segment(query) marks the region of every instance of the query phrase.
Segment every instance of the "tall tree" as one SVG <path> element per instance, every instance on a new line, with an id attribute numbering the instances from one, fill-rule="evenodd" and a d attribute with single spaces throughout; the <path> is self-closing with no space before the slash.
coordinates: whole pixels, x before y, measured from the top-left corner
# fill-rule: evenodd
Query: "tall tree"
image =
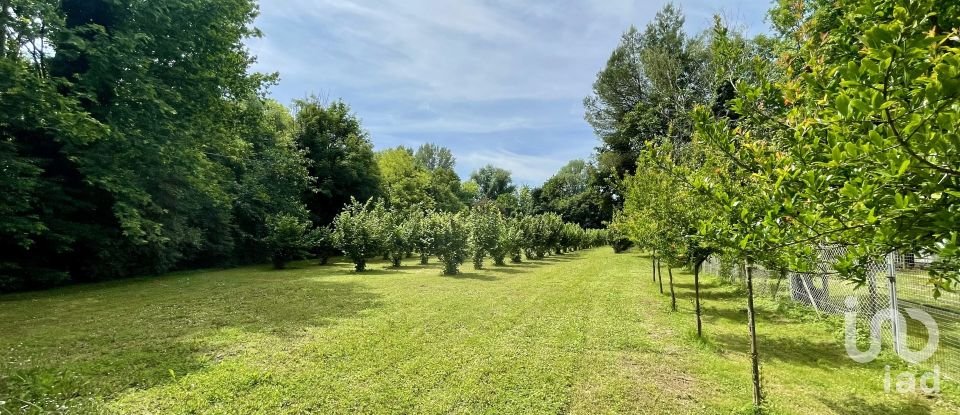
<path id="1" fill-rule="evenodd" d="M 496 201 L 500 195 L 513 193 L 516 187 L 513 185 L 511 173 L 507 170 L 490 165 L 487 165 L 472 173 L 471 180 L 477 184 L 480 197 L 492 201 Z"/>
<path id="2" fill-rule="evenodd" d="M 573 160 L 563 167 L 553 176 L 547 180 L 537 193 L 538 211 L 543 212 L 553 212 L 559 214 L 565 221 L 578 224 L 586 228 L 603 228 L 603 223 L 610 220 L 612 216 L 610 205 L 604 203 L 601 186 L 594 181 L 597 177 L 595 166 L 583 160 Z"/>
<path id="3" fill-rule="evenodd" d="M 455 159 L 450 149 L 430 143 L 426 143 L 417 148 L 415 155 L 416 160 L 420 163 L 427 169 L 433 171 L 440 169 L 453 169 L 455 165 Z"/>
<path id="4" fill-rule="evenodd" d="M 404 147 L 399 147 L 378 152 L 376 156 L 377 163 L 381 176 L 381 186 L 384 195 L 391 207 L 401 210 L 406 210 L 414 207 L 426 210 L 432 210 L 435 206 L 434 200 L 429 195 L 431 180 L 428 172 L 416 159 L 412 150 Z"/>
<path id="5" fill-rule="evenodd" d="M 362 128 L 360 121 L 351 111 L 348 105 L 340 100 L 326 105 L 316 98 L 296 101 L 296 121 L 295 142 L 306 151 L 310 162 L 309 171 L 311 176 L 316 178 L 316 182 L 306 194 L 305 198 L 313 223 L 325 226 L 353 197 L 363 202 L 380 193 L 380 176 L 369 135 Z"/>
<path id="6" fill-rule="evenodd" d="M 428 192 L 433 200 L 436 209 L 449 212 L 459 212 L 467 206 L 460 178 L 454 170 L 456 160 L 449 148 L 429 143 L 419 146 L 414 155 L 418 163 L 429 171 L 429 187 Z"/>
<path id="7" fill-rule="evenodd" d="M 687 36 L 683 30 L 684 18 L 681 11 L 669 3 L 661 10 L 642 32 L 633 27 L 627 30 L 593 85 L 593 94 L 585 99 L 586 118 L 602 141 L 597 157 L 599 165 L 598 183 L 609 203 L 619 206 L 623 191 L 620 182 L 625 175 L 635 172 L 637 158 L 648 141 L 689 142 L 693 124 L 687 114 L 697 105 L 710 101 L 711 94 L 707 51 L 700 38 Z"/>

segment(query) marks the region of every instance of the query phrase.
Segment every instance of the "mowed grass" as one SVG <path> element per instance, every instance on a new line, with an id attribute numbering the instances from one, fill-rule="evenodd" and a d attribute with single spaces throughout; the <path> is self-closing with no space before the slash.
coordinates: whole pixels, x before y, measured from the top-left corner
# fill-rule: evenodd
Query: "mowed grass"
<path id="1" fill-rule="evenodd" d="M 604 248 L 478 271 L 468 268 L 459 277 L 441 277 L 439 265 L 407 266 L 394 270 L 375 262 L 368 273 L 355 274 L 348 263 L 318 266 L 305 262 L 283 272 L 260 267 L 186 273 L 0 297 L 0 413 L 41 412 L 94 413 L 475 413 L 748 413 L 752 404 L 744 297 L 734 289 L 707 278 L 704 283 L 705 341 L 695 338 L 692 310 L 692 277 L 675 272 L 680 311 L 671 313 L 669 295 L 661 295 L 652 280 L 649 260 L 636 253 L 616 255 Z M 768 413 L 801 414 L 958 413 L 956 385 L 945 382 L 940 397 L 884 393 L 884 361 L 862 366 L 847 358 L 837 326 L 761 300 L 758 328 Z M 894 373 L 907 368 L 894 364 Z"/>

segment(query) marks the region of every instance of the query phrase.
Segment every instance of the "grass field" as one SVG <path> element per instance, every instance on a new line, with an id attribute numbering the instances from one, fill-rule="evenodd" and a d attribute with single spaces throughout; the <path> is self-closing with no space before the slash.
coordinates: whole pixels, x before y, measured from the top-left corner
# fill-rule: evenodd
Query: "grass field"
<path id="1" fill-rule="evenodd" d="M 650 261 L 637 254 L 614 255 L 609 249 L 597 249 L 515 265 L 466 272 L 456 277 L 441 277 L 438 265 L 385 269 L 386 263 L 372 263 L 370 272 L 356 275 L 345 262 L 323 267 L 303 262 L 284 272 L 255 267 L 186 273 L 0 297 L 0 413 L 40 412 L 107 413 L 460 413 L 746 413 L 750 411 L 750 377 L 743 296 L 709 279 L 704 283 L 705 341 L 695 339 L 692 309 L 692 277 L 676 273 L 680 312 L 670 312 L 669 296 L 661 295 L 650 277 Z M 945 382 L 940 398 L 883 393 L 884 362 L 860 365 L 847 358 L 837 326 L 761 300 L 758 332 L 769 413 L 802 414 L 954 414 L 960 411 L 957 386 Z"/>

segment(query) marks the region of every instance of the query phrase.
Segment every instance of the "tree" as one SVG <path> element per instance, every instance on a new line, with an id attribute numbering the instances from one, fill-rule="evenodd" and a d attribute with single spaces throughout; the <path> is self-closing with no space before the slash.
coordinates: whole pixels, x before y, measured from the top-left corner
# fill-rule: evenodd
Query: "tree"
<path id="1" fill-rule="evenodd" d="M 301 198 L 313 179 L 309 175 L 305 153 L 293 143 L 294 120 L 288 109 L 275 101 L 250 100 L 246 105 L 249 111 L 247 141 L 251 144 L 249 156 L 233 167 L 237 180 L 233 210 L 234 230 L 238 262 L 257 262 L 269 257 L 269 249 L 263 243 L 269 232 L 266 219 L 280 215 L 302 216 L 307 210 Z"/>
<path id="2" fill-rule="evenodd" d="M 343 252 L 355 265 L 356 272 L 363 272 L 366 268 L 367 259 L 376 255 L 384 250 L 384 241 L 382 217 L 378 215 L 382 209 L 382 202 L 374 203 L 370 201 L 362 203 L 354 199 L 334 219 L 332 223 L 333 227 L 332 239 L 335 246 Z"/>
<path id="3" fill-rule="evenodd" d="M 600 184 L 596 182 L 596 169 L 593 165 L 582 160 L 573 160 L 563 167 L 553 176 L 547 180 L 537 193 L 537 207 L 539 212 L 551 212 L 559 214 L 565 221 L 575 223 L 585 227 L 599 228 L 613 217 L 610 205 L 603 203 L 604 198 Z"/>
<path id="4" fill-rule="evenodd" d="M 429 183 L 427 191 L 436 209 L 441 211 L 458 212 L 462 210 L 467 206 L 466 202 L 472 201 L 471 197 L 464 195 L 460 178 L 455 171 L 455 159 L 448 148 L 427 143 L 419 146 L 414 156 L 417 163 L 428 171 Z"/>
<path id="5" fill-rule="evenodd" d="M 403 259 L 407 253 L 414 249 L 414 240 L 415 224 L 405 212 L 393 209 L 385 212 L 380 217 L 381 222 L 384 247 L 391 261 L 392 267 L 400 267 Z"/>
<path id="6" fill-rule="evenodd" d="M 309 174 L 317 180 L 304 197 L 313 222 L 318 225 L 325 225 L 353 198 L 364 202 L 379 193 L 380 176 L 369 135 L 362 128 L 360 121 L 343 101 L 336 101 L 326 105 L 316 98 L 295 101 L 296 121 L 295 142 L 306 152 L 310 161 Z"/>
<path id="7" fill-rule="evenodd" d="M 444 265 L 444 275 L 455 275 L 459 273 L 459 266 L 465 261 L 469 254 L 468 229 L 466 225 L 467 219 L 463 213 L 457 214 L 445 212 L 440 212 L 431 216 L 433 235 L 434 249 L 438 258 Z"/>
<path id="8" fill-rule="evenodd" d="M 410 221 L 411 231 L 411 243 L 413 250 L 420 255 L 420 265 L 428 265 L 430 256 L 435 252 L 435 243 L 434 239 L 436 222 L 432 220 L 433 212 L 424 212 L 417 209 L 407 213 Z"/>
<path id="9" fill-rule="evenodd" d="M 505 253 L 510 256 L 512 263 L 522 263 L 523 249 L 526 244 L 526 235 L 524 231 L 523 218 L 514 217 L 507 219 L 500 239 L 500 244 L 504 246 Z"/>
<path id="10" fill-rule="evenodd" d="M 268 78 L 248 70 L 252 59 L 242 45 L 244 39 L 259 34 L 251 25 L 256 12 L 252 1 L 232 0 L 216 4 L 196 0 L 118 4 L 113 2 L 68 0 L 62 2 L 6 1 L 0 11 L 0 84 L 3 109 L 4 173 L 16 177 L 17 186 L 3 192 L 16 198 L 9 221 L 14 237 L 2 236 L 2 279 L 16 281 L 17 288 L 35 288 L 70 279 L 75 281 L 160 272 L 179 267 L 228 262 L 236 249 L 232 214 L 236 181 L 233 168 L 249 156 L 245 118 L 250 112 L 247 103 L 258 99 Z"/>
<path id="11" fill-rule="evenodd" d="M 678 8 L 668 3 L 641 32 L 632 26 L 624 33 L 618 46 L 612 53 L 605 68 L 597 75 L 592 94 L 584 100 L 586 118 L 602 141 L 597 157 L 598 171 L 596 182 L 600 185 L 607 204 L 618 207 L 622 199 L 621 179 L 636 170 L 636 160 L 649 141 L 689 142 L 693 123 L 687 114 L 697 105 L 710 102 L 712 95 L 708 63 L 709 55 L 700 38 L 689 37 L 683 32 L 684 17 Z"/>
<path id="12" fill-rule="evenodd" d="M 439 146 L 431 143 L 424 143 L 416 151 L 415 156 L 416 160 L 425 168 L 430 171 L 443 170 L 441 169 L 453 170 L 455 165 L 455 159 L 451 152 L 448 148 Z"/>
<path id="13" fill-rule="evenodd" d="M 413 208 L 428 209 L 434 209 L 434 200 L 429 196 L 431 181 L 430 173 L 420 165 L 410 149 L 402 147 L 380 151 L 376 156 L 376 160 L 380 173 L 381 185 L 385 198 L 394 209 L 405 210 Z"/>
<path id="14" fill-rule="evenodd" d="M 270 250 L 272 263 L 276 269 L 283 269 L 289 261 L 305 257 L 309 253 L 309 249 L 315 244 L 315 235 L 310 230 L 310 222 L 298 216 L 286 214 L 280 214 L 268 218 L 267 225 L 269 231 L 265 241 Z"/>
<path id="15" fill-rule="evenodd" d="M 483 202 L 473 207 L 468 218 L 468 223 L 470 247 L 474 269 L 482 269 L 485 256 L 489 253 L 498 248 L 501 226 L 502 228 L 502 218 L 499 212 L 493 204 L 488 202 Z"/>
<path id="16" fill-rule="evenodd" d="M 489 251 L 495 265 L 500 266 L 505 265 L 505 259 L 509 256 L 512 262 L 517 263 L 521 263 L 521 249 L 523 241 L 523 236 L 521 228 L 517 219 L 500 217 L 496 222 L 497 228 L 497 241 Z"/>
<path id="17" fill-rule="evenodd" d="M 479 197 L 491 201 L 496 201 L 500 195 L 514 193 L 515 187 L 512 183 L 511 173 L 507 170 L 489 165 L 487 165 L 472 173 L 471 180 L 477 184 Z"/>

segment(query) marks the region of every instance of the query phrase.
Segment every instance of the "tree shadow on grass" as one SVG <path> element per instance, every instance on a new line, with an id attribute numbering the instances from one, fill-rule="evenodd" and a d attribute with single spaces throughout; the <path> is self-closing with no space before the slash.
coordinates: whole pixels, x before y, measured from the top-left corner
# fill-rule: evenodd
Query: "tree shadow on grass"
<path id="1" fill-rule="evenodd" d="M 461 272 L 457 274 L 445 277 L 457 279 L 468 279 L 484 281 L 495 281 L 500 279 L 494 276 L 481 274 L 473 272 Z"/>
<path id="2" fill-rule="evenodd" d="M 923 415 L 932 413 L 929 403 L 924 401 L 918 397 L 914 397 L 907 401 L 902 401 L 894 403 L 870 403 L 863 399 L 858 397 L 849 397 L 840 401 L 832 401 L 821 399 L 820 401 L 837 414 L 846 415 L 888 415 L 911 414 Z"/>
<path id="3" fill-rule="evenodd" d="M 858 367 L 863 366 L 848 357 L 842 345 L 838 342 L 820 342 L 798 337 L 773 337 L 758 333 L 757 340 L 761 360 L 774 360 L 792 364 L 824 369 L 844 367 Z M 711 335 L 711 342 L 721 349 L 746 354 L 750 353 L 749 338 L 745 331 L 742 335 L 727 334 Z M 758 332 L 763 331 L 762 327 L 758 326 Z"/>
<path id="4" fill-rule="evenodd" d="M 745 298 L 745 294 L 734 291 L 724 290 L 701 290 L 700 295 L 701 301 L 722 301 Z M 695 292 L 691 291 L 681 290 L 676 293 L 677 298 L 680 299 L 694 300 L 696 296 Z M 665 290 L 669 289 L 665 285 Z"/>
<path id="5" fill-rule="evenodd" d="M 145 389 L 165 384 L 214 364 L 224 352 L 224 348 L 237 349 L 250 342 L 283 340 L 300 336 L 309 328 L 334 324 L 341 319 L 354 317 L 363 311 L 380 306 L 379 296 L 352 282 L 333 282 L 311 277 L 305 270 L 293 270 L 264 272 L 254 267 L 224 272 L 184 274 L 147 280 L 135 280 L 55 293 L 37 293 L 0 303 L 0 315 L 21 317 L 19 321 L 0 323 L 0 331 L 5 332 L 0 348 L 6 350 L 4 370 L 0 394 L 38 405 L 45 411 L 54 411 L 57 406 L 82 404 L 92 398 L 109 398 L 132 388 Z M 9 405 L 23 405 L 18 401 L 7 400 Z"/>
<path id="6" fill-rule="evenodd" d="M 517 268 L 513 265 L 504 265 L 502 266 L 494 266 L 484 270 L 495 273 L 508 274 L 523 274 L 529 272 L 522 269 Z"/>

